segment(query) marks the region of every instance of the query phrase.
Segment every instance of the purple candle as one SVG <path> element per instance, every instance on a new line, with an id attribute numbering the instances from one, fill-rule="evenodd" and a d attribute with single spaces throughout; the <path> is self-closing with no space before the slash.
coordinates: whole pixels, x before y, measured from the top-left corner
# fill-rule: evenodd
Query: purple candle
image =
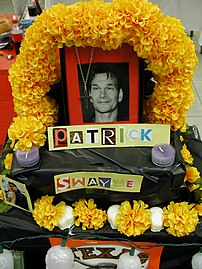
<path id="1" fill-rule="evenodd" d="M 163 167 L 169 166 L 173 164 L 175 160 L 175 149 L 172 145 L 166 144 L 162 144 L 158 145 L 155 145 L 152 149 L 152 161 L 155 165 Z"/>
<path id="2" fill-rule="evenodd" d="M 33 166 L 38 163 L 38 162 L 40 158 L 39 153 L 39 149 L 37 147 L 33 146 L 32 147 L 30 150 L 31 151 L 25 151 L 18 149 L 16 151 L 16 155 L 15 153 L 18 162 L 20 166 L 25 167 L 29 167 Z"/>

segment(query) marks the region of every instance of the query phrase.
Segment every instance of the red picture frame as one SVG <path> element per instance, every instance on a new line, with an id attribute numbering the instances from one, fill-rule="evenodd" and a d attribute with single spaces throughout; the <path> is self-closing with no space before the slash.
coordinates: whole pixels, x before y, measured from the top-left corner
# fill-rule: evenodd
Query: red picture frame
<path id="1" fill-rule="evenodd" d="M 115 50 L 105 51 L 99 48 L 93 48 L 93 56 L 92 53 L 92 47 L 77 47 L 77 52 L 75 46 L 70 47 L 64 47 L 61 56 L 61 64 L 63 81 L 64 95 L 64 99 L 66 99 L 63 104 L 65 111 L 66 124 L 73 125 L 91 124 L 95 122 L 91 120 L 93 112 L 93 107 L 88 97 L 88 108 L 86 108 L 86 96 L 84 93 L 84 85 L 81 72 L 83 72 L 84 79 L 86 79 L 89 67 L 90 65 L 90 72 L 94 65 L 106 65 L 104 66 L 113 65 L 120 69 L 119 76 L 122 76 L 123 94 L 123 98 L 119 105 L 119 111 L 120 117 L 116 121 L 112 121 L 109 123 L 139 123 L 142 112 L 142 94 L 140 94 L 140 60 L 136 53 L 131 46 L 127 44 L 123 44 L 122 47 Z M 110 122 L 102 122 L 106 124 Z"/>

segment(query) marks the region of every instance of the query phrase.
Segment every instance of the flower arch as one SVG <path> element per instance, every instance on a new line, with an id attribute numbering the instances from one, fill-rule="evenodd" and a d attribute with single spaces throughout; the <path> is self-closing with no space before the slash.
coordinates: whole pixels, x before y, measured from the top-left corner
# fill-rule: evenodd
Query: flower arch
<path id="1" fill-rule="evenodd" d="M 101 0 L 94 0 L 87 2 L 78 2 L 69 6 L 58 4 L 44 11 L 27 30 L 18 56 L 9 71 L 9 80 L 11 84 L 14 101 L 14 109 L 17 114 L 9 128 L 8 135 L 15 145 L 15 149 L 29 150 L 34 143 L 37 147 L 43 146 L 46 140 L 46 127 L 54 125 L 57 121 L 58 109 L 56 102 L 45 94 L 49 92 L 51 85 L 59 81 L 61 76 L 59 59 L 55 48 L 61 48 L 64 44 L 69 47 L 73 45 L 85 47 L 86 46 L 98 47 L 104 50 L 116 49 L 124 43 L 131 45 L 138 56 L 146 60 L 148 64 L 148 69 L 152 71 L 157 82 L 153 93 L 145 103 L 145 122 L 170 124 L 173 131 L 181 128 L 186 120 L 186 113 L 193 102 L 192 81 L 194 71 L 197 65 L 197 59 L 193 42 L 185 33 L 183 25 L 178 19 L 163 15 L 157 5 L 145 0 L 116 0 L 106 3 Z"/>

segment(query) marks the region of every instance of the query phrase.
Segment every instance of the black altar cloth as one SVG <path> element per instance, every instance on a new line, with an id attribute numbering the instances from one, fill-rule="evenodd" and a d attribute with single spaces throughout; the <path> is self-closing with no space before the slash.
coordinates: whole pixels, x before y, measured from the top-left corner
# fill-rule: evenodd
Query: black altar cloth
<path id="1" fill-rule="evenodd" d="M 45 147 L 40 148 L 40 162 L 33 167 L 28 168 L 24 168 L 20 166 L 14 156 L 11 172 L 12 178 L 22 183 L 26 184 L 28 188 L 33 189 L 30 193 L 34 191 L 38 191 L 42 194 L 55 194 L 54 180 L 54 176 L 60 174 L 65 174 L 73 172 L 109 172 L 123 174 L 143 175 L 143 180 L 140 192 L 128 192 L 97 189 L 96 188 L 90 191 L 85 189 L 73 190 L 65 192 L 61 194 L 57 194 L 57 198 L 72 202 L 81 198 L 94 198 L 97 204 L 103 204 L 103 199 L 105 202 L 105 206 L 116 203 L 120 203 L 125 200 L 130 200 L 141 199 L 150 206 L 159 204 L 180 198 L 181 188 L 184 182 L 185 170 L 184 163 L 180 152 L 181 148 L 181 143 L 177 132 L 171 133 L 171 144 L 176 148 L 176 155 L 174 164 L 168 167 L 159 167 L 154 165 L 151 160 L 151 147 L 98 148 L 92 149 L 80 149 L 61 151 L 50 151 Z"/>

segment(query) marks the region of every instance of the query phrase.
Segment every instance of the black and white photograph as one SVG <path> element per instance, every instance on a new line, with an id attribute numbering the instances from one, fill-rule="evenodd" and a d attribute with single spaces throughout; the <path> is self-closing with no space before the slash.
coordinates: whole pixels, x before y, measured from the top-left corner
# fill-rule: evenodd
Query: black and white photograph
<path id="1" fill-rule="evenodd" d="M 92 63 L 89 68 L 89 64 L 77 65 L 78 70 L 79 84 L 81 96 L 82 113 L 84 122 L 113 122 L 129 120 L 129 63 Z M 82 78 L 87 76 L 89 71 L 89 75 L 86 87 L 85 89 L 85 83 Z"/>

